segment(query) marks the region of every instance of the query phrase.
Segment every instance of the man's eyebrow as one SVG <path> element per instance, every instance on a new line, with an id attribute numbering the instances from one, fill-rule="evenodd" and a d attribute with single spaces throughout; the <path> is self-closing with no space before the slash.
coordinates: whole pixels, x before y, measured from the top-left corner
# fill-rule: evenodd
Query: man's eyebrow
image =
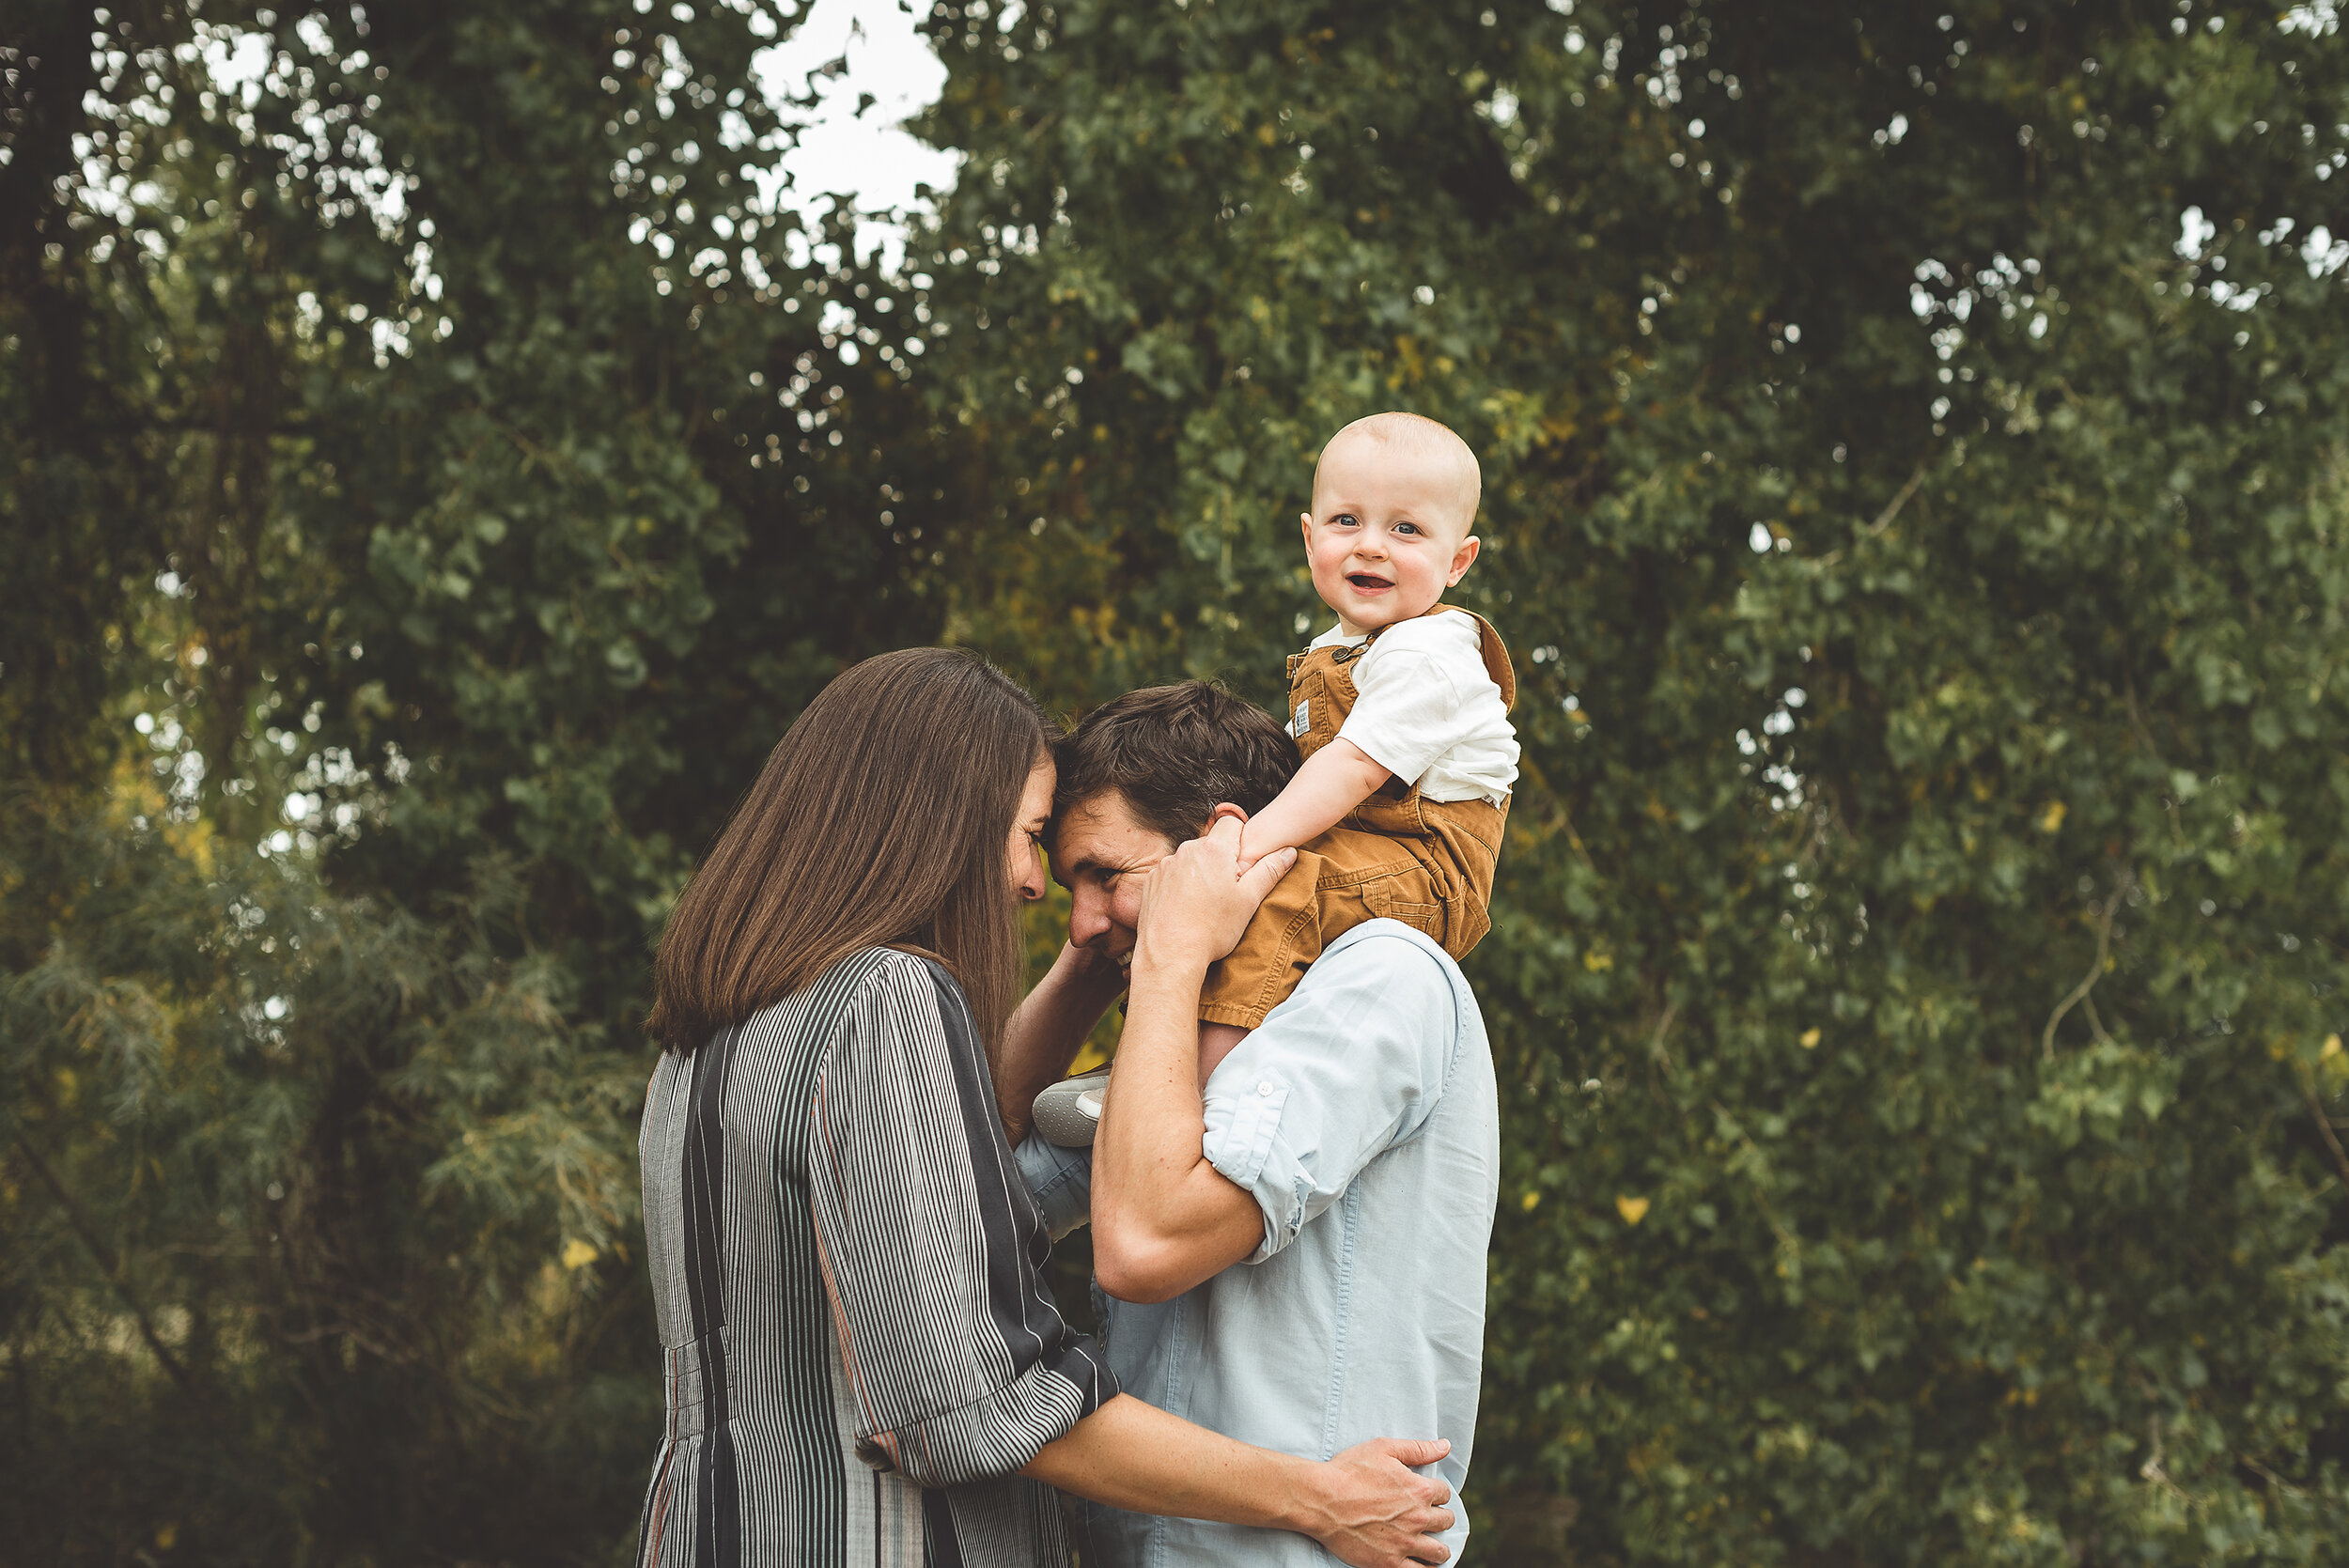
<path id="1" fill-rule="evenodd" d="M 1090 873 L 1126 874 L 1135 870 L 1134 865 L 1103 860 L 1096 857 L 1086 857 L 1069 862 L 1065 869 L 1068 876 L 1079 876 Z"/>

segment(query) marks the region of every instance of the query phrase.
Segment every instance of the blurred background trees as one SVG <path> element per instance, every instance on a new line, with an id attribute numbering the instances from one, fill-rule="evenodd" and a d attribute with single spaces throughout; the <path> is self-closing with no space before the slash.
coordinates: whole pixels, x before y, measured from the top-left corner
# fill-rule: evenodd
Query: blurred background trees
<path id="1" fill-rule="evenodd" d="M 1490 1562 L 2327 1562 L 2341 1554 L 2349 1411 L 2343 1055 L 2343 293 L 2349 64 L 2333 7 L 1209 3 L 939 6 L 926 18 L 950 75 L 925 129 L 965 170 L 890 268 L 760 179 L 790 131 L 749 64 L 797 13 L 724 6 L 89 7 L 28 0 L 8 29 L 0 195 L 0 1194 L 6 1536 L 31 1560 L 609 1562 L 626 1558 L 660 1398 L 632 1203 L 648 944 L 692 858 L 804 698 L 845 660 L 941 637 L 984 647 L 1068 713 L 1141 682 L 1216 673 L 1266 702 L 1316 613 L 1291 532 L 1319 442 L 1357 413 L 1406 406 L 1455 423 L 1486 459 L 1486 555 L 1464 586 L 1517 652 L 1527 758 L 1493 934 L 1470 965 L 1495 1031 L 1507 1116 L 1471 1551 Z"/>

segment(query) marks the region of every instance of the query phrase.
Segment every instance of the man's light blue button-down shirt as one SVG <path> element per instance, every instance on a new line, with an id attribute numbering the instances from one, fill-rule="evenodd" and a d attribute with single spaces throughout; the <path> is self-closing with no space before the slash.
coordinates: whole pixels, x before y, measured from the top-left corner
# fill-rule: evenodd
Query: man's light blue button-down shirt
<path id="1" fill-rule="evenodd" d="M 1471 1454 L 1480 1384 L 1487 1250 L 1499 1173 L 1497 1098 L 1487 1039 L 1474 998 L 1454 961 L 1427 936 L 1388 919 L 1346 932 L 1314 964 L 1294 994 L 1219 1065 L 1206 1086 L 1205 1154 L 1219 1172 L 1254 1196 L 1264 1214 L 1264 1239 L 1252 1258 L 1162 1305 L 1108 1304 L 1106 1353 L 1125 1390 L 1201 1425 L 1265 1448 L 1323 1460 L 1371 1436 L 1450 1438 L 1452 1452 L 1434 1468 L 1459 1494 Z M 1110 1568 L 1158 1568 L 1206 1563 L 1320 1568 L 1337 1560 L 1299 1534 L 1140 1515 L 1087 1505 L 1096 1551 Z M 1018 1153 L 1055 1236 L 1084 1221 L 1089 1199 L 1090 1156 L 1030 1137 Z M 1445 1538 L 1457 1560 L 1470 1523 L 1455 1500 L 1456 1523 Z"/>

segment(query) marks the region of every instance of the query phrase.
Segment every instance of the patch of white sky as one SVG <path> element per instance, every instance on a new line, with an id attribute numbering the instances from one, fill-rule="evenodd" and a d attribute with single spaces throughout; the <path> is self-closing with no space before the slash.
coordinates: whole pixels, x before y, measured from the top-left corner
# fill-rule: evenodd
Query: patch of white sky
<path id="1" fill-rule="evenodd" d="M 854 214 L 858 260 L 868 259 L 877 249 L 889 272 L 901 266 L 910 227 L 932 210 L 932 195 L 951 188 L 962 162 L 960 153 L 930 147 L 907 129 L 907 122 L 935 104 L 945 82 L 946 69 L 918 25 L 918 12 L 909 0 L 818 0 L 801 23 L 751 58 L 754 83 L 790 130 L 782 154 L 758 173 L 761 197 L 771 209 L 796 210 L 810 225 L 842 209 Z M 280 61 L 266 34 L 198 22 L 196 50 L 221 99 L 252 111 Z M 380 225 L 396 226 L 405 212 L 403 181 L 389 179 L 380 189 L 356 193 Z M 796 267 L 807 262 L 806 240 L 795 234 L 790 261 Z M 305 39 L 322 52 L 326 37 Z"/>
<path id="2" fill-rule="evenodd" d="M 957 177 L 962 155 L 930 147 L 908 131 L 906 123 L 936 102 L 947 74 L 908 0 L 818 0 L 799 26 L 752 57 L 754 82 L 790 131 L 781 156 L 757 172 L 763 205 L 799 213 L 810 229 L 836 211 L 853 213 L 858 260 L 879 254 L 887 271 L 899 270 L 911 231 Z M 277 50 L 267 33 L 197 20 L 194 39 L 179 47 L 182 64 L 201 63 L 223 112 L 253 136 L 252 114 L 266 92 L 308 98 L 306 74 Z M 339 193 L 351 216 L 363 210 L 381 234 L 396 233 L 407 215 L 407 180 L 385 167 L 374 137 L 361 125 L 330 125 L 320 105 L 298 125 L 309 146 L 278 150 L 328 163 L 330 132 L 341 131 L 361 172 Z M 263 853 L 310 852 L 324 834 L 356 832 L 359 806 L 321 800 L 321 787 L 357 788 L 372 782 L 345 753 L 319 753 L 286 798 L 281 814 L 285 826 L 263 840 Z M 151 185 L 133 188 L 95 138 L 84 138 L 85 200 L 128 224 L 162 197 Z M 176 720 L 142 713 L 137 727 L 160 753 L 157 770 L 169 772 L 177 809 L 190 811 L 207 768 Z M 430 225 L 424 221 L 410 258 L 418 290 L 438 301 L 440 279 L 431 274 Z M 101 30 L 92 42 L 101 79 L 142 68 Z M 369 321 L 379 355 L 410 352 L 405 321 Z M 296 26 L 314 55 L 330 55 L 333 40 L 312 18 Z M 318 302 L 305 294 L 299 303 L 302 327 L 318 326 Z M 798 267 L 809 260 L 808 241 L 795 233 L 789 260 Z M 270 729 L 268 737 L 290 753 L 298 743 L 292 730 Z M 168 597 L 181 590 L 176 573 L 164 572 L 157 585 Z M 338 63 L 359 71 L 371 64 L 363 49 Z M 395 754 L 386 773 L 396 782 L 406 775 L 404 762 Z M 337 764 L 322 773 L 319 756 Z"/>
<path id="3" fill-rule="evenodd" d="M 818 0 L 804 20 L 786 37 L 753 56 L 753 74 L 762 93 L 794 130 L 790 146 L 761 179 L 762 197 L 814 220 L 842 206 L 858 215 L 856 247 L 861 260 L 879 249 L 884 268 L 894 272 L 901 265 L 911 225 L 932 209 L 923 190 L 941 194 L 953 186 L 962 155 L 926 145 L 905 124 L 936 102 L 946 80 L 945 67 L 918 27 L 916 11 L 903 0 Z M 806 258 L 794 248 L 794 266 Z"/>

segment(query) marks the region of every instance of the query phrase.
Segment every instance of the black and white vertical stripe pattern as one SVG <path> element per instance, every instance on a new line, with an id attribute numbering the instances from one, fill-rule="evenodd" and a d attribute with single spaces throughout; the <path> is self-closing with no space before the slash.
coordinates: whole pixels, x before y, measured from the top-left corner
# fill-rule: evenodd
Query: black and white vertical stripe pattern
<path id="1" fill-rule="evenodd" d="M 840 1568 L 1066 1564 L 1069 1549 L 1057 1498 L 1016 1470 L 1117 1390 L 1094 1344 L 1066 1326 L 1040 1277 L 1050 1240 L 1003 1137 L 983 1051 L 961 992 L 939 965 L 888 949 L 868 949 L 842 961 L 814 986 L 717 1036 L 689 1059 L 664 1055 L 652 1079 L 641 1141 L 646 1219 L 668 1389 L 667 1425 L 642 1515 L 640 1568 L 719 1568 L 760 1564 Z"/>

